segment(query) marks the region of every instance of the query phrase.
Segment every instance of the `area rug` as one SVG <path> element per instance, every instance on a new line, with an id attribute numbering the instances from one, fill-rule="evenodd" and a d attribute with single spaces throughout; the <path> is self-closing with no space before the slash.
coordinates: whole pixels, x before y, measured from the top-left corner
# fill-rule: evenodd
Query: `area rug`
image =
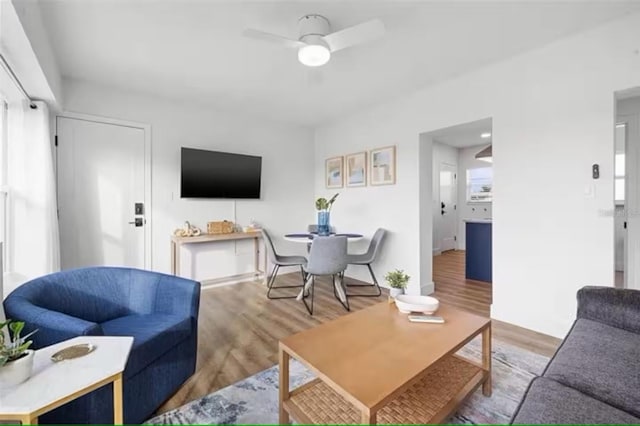
<path id="1" fill-rule="evenodd" d="M 232 385 L 149 420 L 147 424 L 274 424 L 278 422 L 278 367 L 277 365 Z M 493 363 L 493 393 L 490 398 L 484 397 L 478 389 L 449 421 L 449 423 L 466 424 L 508 423 L 527 387 L 533 377 L 542 373 L 548 358 L 494 339 L 492 351 Z M 290 376 L 292 389 L 314 378 L 313 374 L 295 360 L 291 364 Z M 475 339 L 461 350 L 460 354 L 480 360 L 481 344 L 479 339 Z"/>

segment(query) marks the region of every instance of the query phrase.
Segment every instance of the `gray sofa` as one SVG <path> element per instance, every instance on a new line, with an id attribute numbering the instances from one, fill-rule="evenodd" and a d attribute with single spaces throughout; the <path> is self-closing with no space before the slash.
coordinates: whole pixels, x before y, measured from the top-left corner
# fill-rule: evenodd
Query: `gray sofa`
<path id="1" fill-rule="evenodd" d="M 578 291 L 578 307 L 577 318 L 567 336 L 541 376 L 532 381 L 511 422 L 515 424 L 548 423 L 555 424 L 640 423 L 640 291 L 617 289 L 606 287 L 586 287 Z"/>

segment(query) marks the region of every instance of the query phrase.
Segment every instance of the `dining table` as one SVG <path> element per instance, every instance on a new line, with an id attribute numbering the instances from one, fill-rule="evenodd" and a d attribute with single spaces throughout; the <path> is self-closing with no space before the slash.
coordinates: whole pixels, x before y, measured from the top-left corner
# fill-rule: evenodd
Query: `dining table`
<path id="1" fill-rule="evenodd" d="M 301 233 L 295 233 L 285 234 L 284 237 L 285 240 L 293 242 L 310 244 L 314 238 L 321 237 L 325 237 L 315 232 L 303 232 Z M 327 237 L 336 236 L 343 236 L 347 237 L 349 241 L 356 241 L 362 239 L 364 235 L 357 233 L 331 233 L 325 236 Z"/>

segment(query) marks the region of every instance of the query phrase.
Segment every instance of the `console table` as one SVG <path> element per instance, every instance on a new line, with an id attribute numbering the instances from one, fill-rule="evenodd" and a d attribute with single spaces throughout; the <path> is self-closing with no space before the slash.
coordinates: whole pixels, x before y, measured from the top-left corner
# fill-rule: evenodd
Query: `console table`
<path id="1" fill-rule="evenodd" d="M 208 243 L 223 242 L 252 239 L 254 240 L 254 260 L 255 268 L 254 277 L 257 281 L 262 274 L 263 282 L 266 285 L 267 257 L 265 252 L 263 268 L 260 270 L 260 258 L 262 233 L 258 231 L 253 231 L 249 232 L 237 232 L 225 234 L 204 234 L 192 237 L 183 237 L 171 236 L 171 274 L 178 275 L 180 268 L 180 249 L 181 245 Z"/>

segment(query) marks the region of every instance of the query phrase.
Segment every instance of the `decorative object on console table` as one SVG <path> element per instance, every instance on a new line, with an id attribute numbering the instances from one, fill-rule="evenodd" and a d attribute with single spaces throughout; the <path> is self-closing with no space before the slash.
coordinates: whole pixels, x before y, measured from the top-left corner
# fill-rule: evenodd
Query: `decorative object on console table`
<path id="1" fill-rule="evenodd" d="M 317 225 L 317 231 L 318 235 L 323 236 L 330 235 L 331 231 L 330 220 L 330 211 L 332 206 L 339 194 L 337 193 L 328 201 L 323 197 L 317 199 L 315 203 L 316 208 L 318 212 Z"/>
<path id="2" fill-rule="evenodd" d="M 370 153 L 370 185 L 390 185 L 396 183 L 396 146 L 390 146 L 371 150 Z"/>
<path id="3" fill-rule="evenodd" d="M 360 152 L 352 154 L 346 156 L 346 187 L 357 187 L 366 186 L 367 164 L 367 152 Z"/>
<path id="4" fill-rule="evenodd" d="M 174 236 L 181 237 L 192 237 L 201 235 L 201 231 L 198 227 L 191 225 L 187 220 L 183 228 L 176 229 L 174 232 Z"/>
<path id="5" fill-rule="evenodd" d="M 216 221 L 208 222 L 207 226 L 207 230 L 208 234 L 226 234 L 234 232 L 234 223 L 230 221 L 225 220 L 221 221 Z"/>
<path id="6" fill-rule="evenodd" d="M 340 156 L 327 159 L 325 164 L 326 168 L 326 176 L 325 178 L 326 188 L 343 188 L 343 157 Z"/>
<path id="7" fill-rule="evenodd" d="M 34 351 L 28 348 L 33 344 L 32 340 L 27 340 L 38 331 L 36 329 L 24 336 L 20 336 L 24 326 L 24 322 L 8 320 L 0 323 L 0 330 L 7 328 L 10 332 L 10 336 L 6 341 L 4 335 L 0 333 L 0 388 L 4 388 L 14 386 L 25 381 L 31 376 L 33 365 Z"/>
<path id="8" fill-rule="evenodd" d="M 390 287 L 389 300 L 390 302 L 394 300 L 397 296 L 404 294 L 405 287 L 406 288 L 410 278 L 403 270 L 396 269 L 395 271 L 391 271 L 386 274 L 385 279 L 387 283 Z"/>

